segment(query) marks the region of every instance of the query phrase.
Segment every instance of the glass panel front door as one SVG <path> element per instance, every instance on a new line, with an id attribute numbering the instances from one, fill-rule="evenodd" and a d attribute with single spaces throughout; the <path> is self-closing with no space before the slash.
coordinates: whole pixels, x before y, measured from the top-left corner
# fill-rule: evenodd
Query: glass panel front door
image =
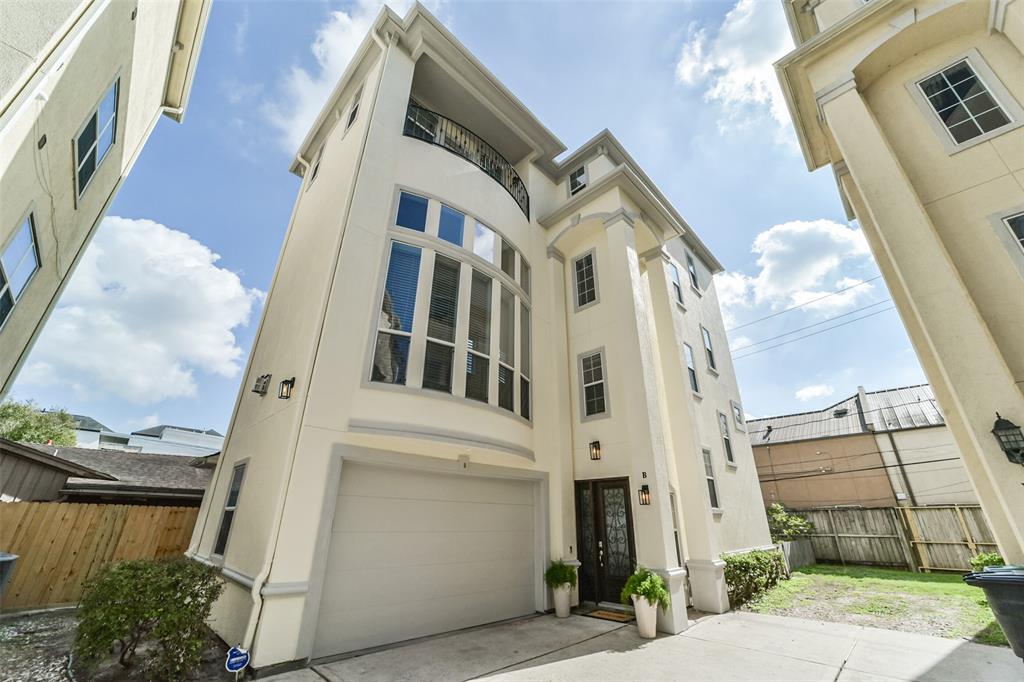
<path id="1" fill-rule="evenodd" d="M 633 537 L 628 479 L 609 479 L 594 481 L 578 481 L 576 485 L 577 509 L 577 529 L 580 566 L 580 600 L 598 602 L 618 602 L 622 588 L 635 566 L 635 547 Z"/>

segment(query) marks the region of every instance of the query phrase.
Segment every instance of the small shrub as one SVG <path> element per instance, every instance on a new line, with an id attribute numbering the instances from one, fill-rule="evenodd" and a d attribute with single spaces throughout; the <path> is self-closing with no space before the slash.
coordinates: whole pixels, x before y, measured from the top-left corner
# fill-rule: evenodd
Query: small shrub
<path id="1" fill-rule="evenodd" d="M 643 566 L 638 566 L 634 572 L 627 580 L 620 596 L 621 602 L 627 605 L 631 604 L 631 598 L 634 594 L 645 598 L 652 604 L 656 604 L 664 610 L 669 606 L 671 598 L 662 578 Z"/>
<path id="2" fill-rule="evenodd" d="M 575 587 L 577 583 L 577 574 L 575 568 L 565 563 L 561 560 L 556 560 L 551 562 L 544 575 L 545 582 L 547 586 L 553 589 L 561 586 L 565 584 Z"/>
<path id="3" fill-rule="evenodd" d="M 785 508 L 779 503 L 773 503 L 766 510 L 771 538 L 774 543 L 793 540 L 808 536 L 814 529 L 813 523 L 801 516 L 787 512 Z"/>
<path id="4" fill-rule="evenodd" d="M 970 562 L 973 572 L 982 572 L 986 566 L 1000 566 L 1005 565 L 1004 559 L 996 552 L 981 553 L 971 558 Z"/>
<path id="5" fill-rule="evenodd" d="M 757 550 L 741 554 L 724 556 L 725 566 L 725 577 L 730 602 L 733 607 L 737 607 L 776 585 L 785 573 L 783 557 L 780 552 Z"/>
<path id="6" fill-rule="evenodd" d="M 144 668 L 155 679 L 179 679 L 199 664 L 206 633 L 205 623 L 214 602 L 224 588 L 214 569 L 189 560 L 180 559 L 169 561 L 147 560 L 125 561 L 109 567 L 90 582 L 78 609 L 79 621 L 75 644 L 75 655 L 87 668 L 94 667 L 115 652 L 121 665 L 127 668 L 134 665 L 133 658 L 141 642 L 152 639 L 156 644 L 151 657 L 144 662 Z"/>

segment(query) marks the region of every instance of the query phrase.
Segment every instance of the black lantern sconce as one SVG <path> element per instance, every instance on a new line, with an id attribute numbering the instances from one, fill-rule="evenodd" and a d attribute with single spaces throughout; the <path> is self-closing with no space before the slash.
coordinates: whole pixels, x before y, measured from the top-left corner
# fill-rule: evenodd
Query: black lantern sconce
<path id="1" fill-rule="evenodd" d="M 278 399 L 290 399 L 295 383 L 295 377 L 280 381 Z"/>
<path id="2" fill-rule="evenodd" d="M 645 484 L 640 487 L 638 492 L 639 504 L 643 506 L 647 506 L 651 504 L 651 499 L 649 486 Z"/>
<path id="3" fill-rule="evenodd" d="M 589 446 L 590 460 L 601 460 L 601 446 L 600 441 L 594 441 L 590 442 Z"/>
<path id="4" fill-rule="evenodd" d="M 1019 426 L 996 413 L 997 418 L 992 431 L 1010 462 L 1017 464 L 1024 465 L 1024 434 Z"/>

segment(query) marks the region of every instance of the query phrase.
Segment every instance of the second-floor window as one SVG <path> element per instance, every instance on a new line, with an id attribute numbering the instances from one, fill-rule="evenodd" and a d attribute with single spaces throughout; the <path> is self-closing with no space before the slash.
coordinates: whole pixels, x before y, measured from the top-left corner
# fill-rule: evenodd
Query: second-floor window
<path id="1" fill-rule="evenodd" d="M 716 371 L 717 369 L 711 336 L 708 330 L 701 325 L 701 331 L 709 368 Z"/>
<path id="2" fill-rule="evenodd" d="M 570 173 L 568 178 L 570 196 L 574 195 L 586 188 L 588 181 L 586 166 L 581 166 Z"/>
<path id="3" fill-rule="evenodd" d="M 346 131 L 351 127 L 357 118 L 363 89 L 361 86 L 357 91 L 354 97 L 346 124 Z"/>
<path id="4" fill-rule="evenodd" d="M 1021 213 L 1005 218 L 1003 222 L 1009 230 L 1013 238 L 1024 251 L 1024 213 Z"/>
<path id="5" fill-rule="evenodd" d="M 961 144 L 1011 123 L 1009 118 L 968 61 L 964 59 L 927 78 L 920 81 L 918 85 L 936 114 L 956 143 Z"/>
<path id="6" fill-rule="evenodd" d="M 607 411 L 607 400 L 605 388 L 605 374 L 602 350 L 580 356 L 580 378 L 582 390 L 583 412 L 584 418 L 603 414 Z"/>
<path id="7" fill-rule="evenodd" d="M 119 80 L 115 80 L 96 109 L 88 117 L 81 131 L 75 140 L 77 196 L 82 196 L 99 166 L 106 157 L 116 140 L 117 127 L 116 123 L 118 104 Z"/>
<path id="8" fill-rule="evenodd" d="M 686 264 L 691 286 L 698 291 L 700 290 L 698 274 L 694 260 L 691 254 L 687 253 L 686 256 Z"/>
<path id="9" fill-rule="evenodd" d="M 720 508 L 720 502 L 717 487 L 717 483 L 713 466 L 711 450 L 704 448 L 702 452 L 704 466 L 711 507 L 716 510 Z"/>
<path id="10" fill-rule="evenodd" d="M 576 304 L 577 309 L 581 309 L 592 304 L 597 301 L 597 288 L 596 271 L 594 261 L 594 252 L 592 251 L 581 256 L 574 261 L 573 269 L 575 278 Z"/>
<path id="11" fill-rule="evenodd" d="M 718 418 L 726 461 L 730 464 L 734 464 L 735 462 L 734 455 L 732 447 L 730 431 L 727 416 L 719 411 Z"/>
<path id="12" fill-rule="evenodd" d="M 669 271 L 671 279 L 673 292 L 676 301 L 681 304 L 683 303 L 683 295 L 679 270 L 677 266 L 673 263 L 669 263 Z"/>
<path id="13" fill-rule="evenodd" d="M 240 492 L 246 469 L 246 463 L 239 463 L 233 469 L 232 476 L 224 506 L 221 520 L 213 551 L 213 555 L 224 556 L 231 529 L 237 509 Z"/>
<path id="14" fill-rule="evenodd" d="M 0 326 L 1 328 L 32 277 L 39 268 L 39 260 L 34 231 L 33 216 L 30 214 L 17 229 L 11 241 L 5 246 L 0 254 Z"/>
<path id="15" fill-rule="evenodd" d="M 684 343 L 683 346 L 688 375 L 690 386 L 693 392 L 698 393 L 700 392 L 693 353 L 691 346 Z"/>

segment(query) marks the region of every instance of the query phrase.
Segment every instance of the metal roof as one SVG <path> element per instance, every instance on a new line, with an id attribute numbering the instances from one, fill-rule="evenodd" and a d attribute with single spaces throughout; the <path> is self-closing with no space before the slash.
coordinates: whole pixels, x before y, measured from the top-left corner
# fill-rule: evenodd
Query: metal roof
<path id="1" fill-rule="evenodd" d="M 869 433 L 873 431 L 882 432 L 941 425 L 945 423 L 929 384 L 922 384 L 865 393 L 862 387 L 858 393 L 820 410 L 748 420 L 748 432 L 754 446 L 765 443 L 780 443 Z"/>

